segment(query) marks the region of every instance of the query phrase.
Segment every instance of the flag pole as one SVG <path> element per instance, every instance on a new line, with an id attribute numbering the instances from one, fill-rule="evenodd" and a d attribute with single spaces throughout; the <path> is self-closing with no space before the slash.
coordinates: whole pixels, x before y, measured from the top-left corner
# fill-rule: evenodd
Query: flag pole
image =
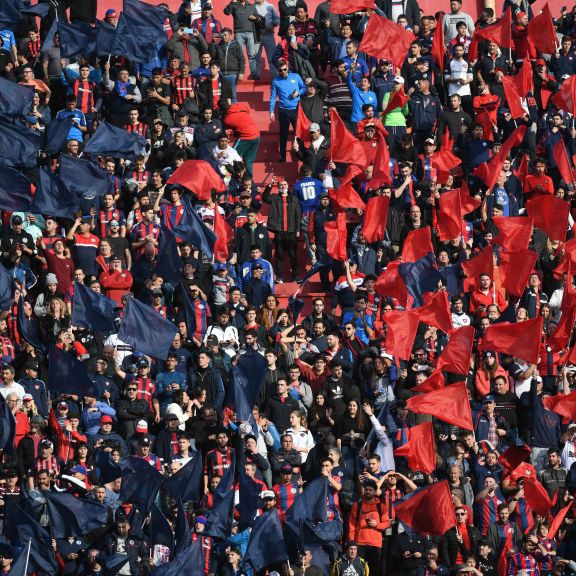
<path id="1" fill-rule="evenodd" d="M 30 554 L 31 548 L 31 539 L 30 537 L 28 544 L 26 555 L 26 559 L 25 566 L 24 574 L 27 574 L 28 567 Z"/>

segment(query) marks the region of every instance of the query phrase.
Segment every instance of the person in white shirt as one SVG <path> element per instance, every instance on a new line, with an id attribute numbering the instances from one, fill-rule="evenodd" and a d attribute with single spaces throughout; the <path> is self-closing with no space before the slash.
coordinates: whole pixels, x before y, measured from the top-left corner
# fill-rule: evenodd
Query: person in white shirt
<path id="1" fill-rule="evenodd" d="M 229 143 L 229 138 L 224 132 L 218 139 L 217 143 L 211 152 L 218 165 L 220 172 L 224 173 L 227 166 L 233 166 L 234 162 L 242 162 L 242 159 L 238 153 Z"/>
<path id="2" fill-rule="evenodd" d="M 456 94 L 460 96 L 462 101 L 462 106 L 469 114 L 472 108 L 471 85 L 473 78 L 472 69 L 470 65 L 464 58 L 465 51 L 464 46 L 460 44 L 456 44 L 453 49 L 453 57 L 446 65 L 444 71 L 444 76 L 445 80 L 448 85 L 448 97 Z"/>
<path id="3" fill-rule="evenodd" d="M 470 326 L 471 322 L 470 318 L 463 310 L 463 299 L 459 296 L 454 296 L 451 301 L 452 307 L 452 311 L 451 315 L 454 328 L 459 328 L 463 326 Z"/>
<path id="4" fill-rule="evenodd" d="M 15 372 L 13 367 L 8 364 L 4 364 L 2 368 L 2 376 L 3 382 L 0 386 L 0 393 L 6 401 L 8 394 L 13 393 L 17 394 L 20 403 L 25 393 L 24 387 L 14 380 Z"/>
<path id="5" fill-rule="evenodd" d="M 301 415 L 299 411 L 293 411 L 290 415 L 290 420 L 291 426 L 286 430 L 286 434 L 292 435 L 294 448 L 300 453 L 302 464 L 306 462 L 308 454 L 315 444 L 313 437 L 310 431 L 305 428 L 301 425 Z"/>

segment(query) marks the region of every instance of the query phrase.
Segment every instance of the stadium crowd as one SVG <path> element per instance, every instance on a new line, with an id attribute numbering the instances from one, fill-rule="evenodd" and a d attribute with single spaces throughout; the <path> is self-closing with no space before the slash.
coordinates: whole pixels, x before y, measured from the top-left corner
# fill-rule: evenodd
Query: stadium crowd
<path id="1" fill-rule="evenodd" d="M 438 2 L 436 14 L 424 14 L 415 0 L 331 0 L 310 8 L 304 0 L 234 0 L 220 10 L 208 1 L 183 2 L 178 11 L 126 0 L 122 14 L 111 8 L 97 21 L 97 0 L 50 1 L 34 7 L 8 0 L 0 7 L 0 207 L 2 211 L 0 286 L 0 573 L 74 576 L 135 575 L 429 576 L 560 575 L 576 574 L 576 355 L 574 325 L 576 102 L 576 8 L 534 13 L 529 0 L 504 0 L 502 11 L 486 7 L 475 22 L 462 0 Z M 298 177 L 254 179 L 262 128 L 279 124 L 272 159 L 280 172 L 298 162 Z M 269 110 L 256 113 L 240 88 L 249 80 L 265 87 Z M 295 296 L 275 295 L 283 283 L 295 283 Z M 318 273 L 321 296 L 306 296 Z"/>

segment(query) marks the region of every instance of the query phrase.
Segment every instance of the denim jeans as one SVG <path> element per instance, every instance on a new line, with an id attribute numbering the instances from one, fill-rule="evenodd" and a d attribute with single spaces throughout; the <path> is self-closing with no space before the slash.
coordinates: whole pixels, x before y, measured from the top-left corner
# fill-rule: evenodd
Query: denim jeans
<path id="1" fill-rule="evenodd" d="M 232 103 L 236 103 L 237 101 L 237 86 L 238 76 L 235 72 L 234 74 L 226 74 L 225 73 L 224 78 L 229 82 L 231 90 L 231 97 Z"/>
<path id="2" fill-rule="evenodd" d="M 271 74 L 273 78 L 277 74 L 277 70 L 272 61 L 272 56 L 276 47 L 276 43 L 274 37 L 274 33 L 270 32 L 263 32 L 261 36 L 261 41 L 255 45 L 256 50 L 255 71 L 255 76 L 260 77 L 261 73 L 261 60 L 264 49 L 266 52 L 266 56 Z"/>
<path id="3" fill-rule="evenodd" d="M 236 32 L 235 35 L 235 39 L 243 50 L 245 47 L 249 62 L 250 72 L 252 75 L 256 74 L 256 49 L 254 36 L 254 32 Z"/>

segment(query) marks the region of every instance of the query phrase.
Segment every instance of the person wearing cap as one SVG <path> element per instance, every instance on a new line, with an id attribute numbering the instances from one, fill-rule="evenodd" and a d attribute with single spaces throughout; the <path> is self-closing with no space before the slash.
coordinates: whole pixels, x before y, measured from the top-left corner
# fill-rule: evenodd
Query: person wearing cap
<path id="1" fill-rule="evenodd" d="M 408 102 L 409 109 L 412 119 L 412 126 L 415 144 L 419 151 L 423 151 L 423 143 L 435 129 L 442 116 L 442 106 L 438 97 L 430 92 L 431 82 L 429 78 L 421 78 L 418 82 L 417 89 L 411 96 Z M 452 0 L 451 4 L 459 1 L 457 0 Z"/>
<path id="2" fill-rule="evenodd" d="M 138 387 L 135 382 L 131 381 L 126 384 L 123 395 L 116 404 L 117 408 L 118 432 L 125 438 L 131 438 L 135 434 L 146 432 L 148 431 L 147 418 L 151 415 L 149 406 L 146 400 L 142 398 L 138 398 Z M 137 427 L 143 423 L 146 423 L 146 430 L 142 425 L 140 431 Z"/>
<path id="3" fill-rule="evenodd" d="M 501 450 L 508 443 L 506 437 L 510 430 L 508 422 L 499 414 L 495 412 L 496 405 L 494 395 L 488 394 L 482 398 L 483 409 L 478 415 L 475 422 L 475 432 L 477 441 L 488 440 L 494 448 Z"/>
<path id="4" fill-rule="evenodd" d="M 230 357 L 234 357 L 239 346 L 240 340 L 237 328 L 230 323 L 230 312 L 227 305 L 223 304 L 216 312 L 216 321 L 207 328 L 204 339 L 204 344 L 206 345 L 210 336 L 216 337 L 216 344 L 224 349 Z"/>
<path id="5" fill-rule="evenodd" d="M 40 440 L 38 447 L 38 454 L 35 460 L 34 469 L 37 472 L 41 470 L 46 470 L 53 478 L 59 475 L 60 471 L 60 466 L 54 454 L 54 443 L 47 439 Z"/>
<path id="6" fill-rule="evenodd" d="M 10 222 L 11 226 L 4 226 L 0 247 L 3 259 L 7 261 L 14 248 L 18 246 L 22 252 L 21 261 L 29 267 L 32 259 L 36 253 L 34 239 L 31 234 L 24 229 L 24 221 L 22 213 L 15 212 L 12 216 Z"/>
<path id="7" fill-rule="evenodd" d="M 344 553 L 335 560 L 331 567 L 330 576 L 346 576 L 349 574 L 354 574 L 358 576 L 367 576 L 369 572 L 369 568 L 367 563 L 363 558 L 358 555 L 358 543 L 353 540 L 349 540 L 343 547 Z"/>
<path id="8" fill-rule="evenodd" d="M 326 162 L 328 158 L 328 152 L 330 148 L 330 143 L 329 138 L 321 133 L 321 128 L 318 123 L 313 122 L 308 129 L 312 140 L 309 144 L 305 144 L 301 139 L 297 137 L 293 145 L 293 150 L 305 166 L 309 166 L 311 170 L 311 176 L 317 179 L 323 177 Z"/>
<path id="9" fill-rule="evenodd" d="M 272 486 L 272 490 L 276 497 L 276 506 L 280 520 L 283 524 L 288 511 L 294 503 L 297 497 L 302 491 L 302 481 L 299 475 L 294 475 L 294 470 L 291 464 L 285 462 L 280 469 L 280 481 Z"/>
<path id="10" fill-rule="evenodd" d="M 112 416 L 103 414 L 100 418 L 99 423 L 99 431 L 92 435 L 89 439 L 92 445 L 96 449 L 101 449 L 110 453 L 113 449 L 120 449 L 122 456 L 128 456 L 128 451 L 125 440 L 121 435 L 113 431 L 114 421 Z"/>
<path id="11" fill-rule="evenodd" d="M 94 224 L 94 215 L 84 215 L 77 218 L 67 234 L 67 239 L 72 242 L 74 247 L 73 254 L 74 264 L 76 268 L 81 268 L 85 274 L 98 276 L 98 265 L 96 260 L 100 241 L 98 237 L 91 232 Z"/>
<path id="12" fill-rule="evenodd" d="M 206 42 L 210 45 L 216 42 L 216 41 L 221 35 L 223 29 L 222 24 L 219 20 L 214 17 L 214 12 L 212 2 L 206 2 L 202 4 L 201 14 L 200 18 L 197 18 L 192 21 L 191 28 L 196 29 L 205 38 Z"/>
<path id="13" fill-rule="evenodd" d="M 122 296 L 130 292 L 133 284 L 133 278 L 131 272 L 123 267 L 120 255 L 114 254 L 111 259 L 109 270 L 105 271 L 100 274 L 99 281 L 107 297 L 115 301 L 119 307 L 123 308 Z"/>
<path id="14" fill-rule="evenodd" d="M 30 359 L 24 364 L 25 376 L 19 379 L 20 385 L 24 387 L 25 393 L 31 396 L 37 409 L 39 414 L 44 418 L 48 418 L 49 413 L 48 396 L 46 385 L 43 380 L 38 378 L 39 372 L 39 365 L 37 360 Z"/>

